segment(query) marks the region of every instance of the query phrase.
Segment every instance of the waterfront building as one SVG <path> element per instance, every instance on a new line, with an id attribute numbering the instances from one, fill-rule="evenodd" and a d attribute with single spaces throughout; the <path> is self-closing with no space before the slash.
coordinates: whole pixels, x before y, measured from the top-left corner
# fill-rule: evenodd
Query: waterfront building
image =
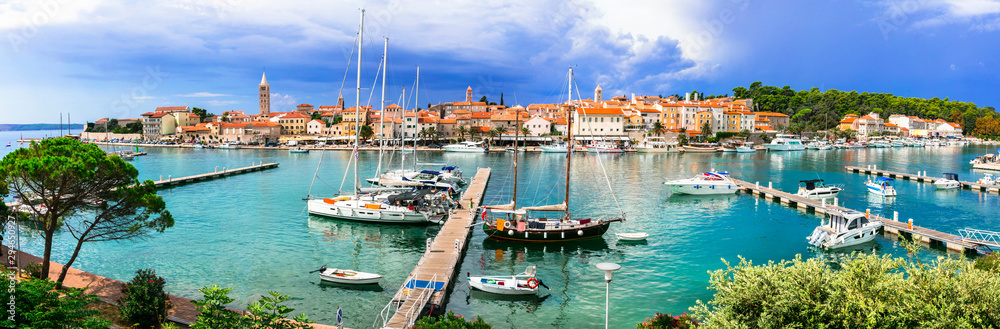
<path id="1" fill-rule="evenodd" d="M 769 130 L 774 131 L 782 131 L 789 126 L 790 122 L 790 117 L 786 114 L 774 112 L 755 112 L 757 119 L 763 118 L 765 123 L 769 126 Z M 762 121 L 758 120 L 757 122 L 758 126 Z"/>
<path id="2" fill-rule="evenodd" d="M 458 129 L 457 119 L 453 118 L 439 119 L 436 131 L 440 137 L 448 139 L 452 139 L 459 138 L 457 131 Z"/>
<path id="3" fill-rule="evenodd" d="M 867 136 L 875 132 L 881 132 L 884 127 L 882 121 L 877 113 L 870 113 L 867 115 L 862 116 L 855 121 L 853 126 L 856 127 L 855 132 L 856 130 L 859 136 Z"/>
<path id="4" fill-rule="evenodd" d="M 200 121 L 200 117 L 187 111 L 188 106 L 176 106 L 174 107 L 157 107 L 155 111 L 142 114 L 143 130 L 143 135 L 145 139 L 154 140 L 158 140 L 164 136 L 175 135 L 179 126 L 191 126 Z"/>
<path id="5" fill-rule="evenodd" d="M 856 131 L 855 121 L 859 118 L 856 114 L 848 114 L 840 121 L 838 126 L 836 127 L 841 130 L 846 130 L 851 129 Z"/>
<path id="6" fill-rule="evenodd" d="M 549 121 L 539 116 L 533 116 L 528 120 L 524 122 L 523 127 L 527 128 L 530 136 L 540 136 L 551 132 L 552 122 Z"/>
<path id="7" fill-rule="evenodd" d="M 355 107 L 350 107 L 341 112 L 342 120 L 345 122 L 360 122 L 361 125 L 365 125 L 369 122 L 368 115 L 372 108 L 372 106 L 361 106 L 360 110 Z"/>
<path id="8" fill-rule="evenodd" d="M 313 105 L 307 103 L 303 103 L 298 105 L 297 104 L 296 111 L 301 112 L 305 112 L 303 113 L 309 114 L 315 111 L 315 109 Z"/>
<path id="9" fill-rule="evenodd" d="M 269 121 L 279 124 L 281 126 L 280 135 L 295 135 L 304 134 L 306 131 L 306 123 L 312 118 L 308 115 L 296 112 L 275 112 Z"/>
<path id="10" fill-rule="evenodd" d="M 326 128 L 326 123 L 320 120 L 317 119 L 307 122 L 306 127 L 306 133 L 312 135 L 319 135 L 323 134 L 324 128 Z"/>
<path id="11" fill-rule="evenodd" d="M 662 123 L 665 129 L 671 130 L 672 129 L 677 129 L 682 127 L 682 119 L 680 111 L 681 105 L 676 103 L 670 103 L 663 102 L 655 104 L 655 108 L 661 112 Z"/>
<path id="12" fill-rule="evenodd" d="M 580 137 L 595 136 L 624 136 L 624 111 L 620 108 L 578 108 L 572 113 L 574 122 L 573 129 L 573 134 Z"/>
<path id="13" fill-rule="evenodd" d="M 694 125 L 693 130 L 700 132 L 702 132 L 702 128 L 707 124 L 713 132 L 715 131 L 714 118 L 712 111 L 707 109 L 704 109 L 695 113 Z"/>

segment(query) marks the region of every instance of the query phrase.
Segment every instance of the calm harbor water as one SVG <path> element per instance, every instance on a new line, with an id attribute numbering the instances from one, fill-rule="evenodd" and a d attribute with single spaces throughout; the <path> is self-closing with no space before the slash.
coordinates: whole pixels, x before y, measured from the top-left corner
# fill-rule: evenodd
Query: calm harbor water
<path id="1" fill-rule="evenodd" d="M 815 215 L 744 195 L 713 197 L 671 196 L 662 184 L 666 179 L 685 178 L 713 168 L 747 181 L 772 182 L 776 188 L 794 192 L 799 180 L 817 178 L 847 187 L 839 198 L 845 206 L 890 217 L 897 210 L 901 219 L 914 218 L 915 224 L 951 233 L 965 227 L 1000 230 L 1000 195 L 966 191 L 935 191 L 932 185 L 897 180 L 898 197 L 889 199 L 868 196 L 864 187 L 865 176 L 842 171 L 845 165 L 870 165 L 905 172 L 927 171 L 933 176 L 952 171 L 968 182 L 982 176 L 967 163 L 974 156 L 996 151 L 991 147 L 941 147 L 785 152 L 745 154 L 630 154 L 601 156 L 618 201 L 629 221 L 615 224 L 603 239 L 577 243 L 536 245 L 488 240 L 480 229 L 475 230 L 447 308 L 465 316 L 479 315 L 498 328 L 571 328 L 596 327 L 603 322 L 605 286 L 602 273 L 593 266 L 603 261 L 622 264 L 611 285 L 611 327 L 628 328 L 656 312 L 680 314 L 697 301 L 711 298 L 707 272 L 723 267 L 722 258 L 735 263 L 740 255 L 756 263 L 793 258 L 797 255 L 835 259 L 838 254 L 818 252 L 807 248 L 805 238 L 820 221 Z M 148 155 L 133 161 L 143 179 L 184 176 L 249 165 L 257 161 L 281 163 L 278 169 L 160 190 L 176 221 L 175 227 L 142 241 L 85 245 L 75 267 L 118 280 L 129 280 L 136 269 L 151 267 L 167 279 L 169 293 L 199 299 L 198 288 L 212 284 L 231 287 L 239 308 L 270 290 L 293 296 L 288 305 L 319 323 L 334 324 L 337 306 L 343 308 L 347 327 L 369 328 L 380 310 L 388 302 L 424 251 L 425 240 L 437 234 L 438 226 L 376 225 L 325 219 L 306 214 L 303 200 L 322 156 L 323 160 L 312 194 L 336 194 L 348 166 L 349 152 L 296 154 L 270 150 L 210 150 L 147 148 Z M 620 214 L 594 154 L 573 155 L 571 206 L 575 217 L 608 217 Z M 565 154 L 527 154 L 521 159 L 517 203 L 527 205 L 555 203 L 562 199 Z M 485 204 L 509 203 L 513 177 L 510 154 L 420 153 L 421 161 L 446 162 L 460 166 L 471 177 L 477 167 L 493 167 Z M 520 273 L 528 265 L 538 265 L 538 275 L 551 289 L 543 289 L 538 298 L 512 299 L 470 291 L 464 273 L 494 275 Z M 323 265 L 376 272 L 386 276 L 379 288 L 361 290 L 320 283 L 315 274 L 306 273 Z M 905 251 L 888 238 L 858 248 L 867 252 L 905 256 Z M 378 153 L 368 151 L 358 157 L 363 178 L 373 176 L 378 162 Z M 55 244 L 55 261 L 65 262 L 73 247 L 64 231 Z M 618 243 L 614 232 L 649 232 L 647 243 Z M 30 253 L 41 254 L 41 240 L 26 233 L 21 242 Z M 926 261 L 947 254 L 944 250 L 924 250 L 917 256 Z M 0 133 L 2 145 L 19 137 L 19 133 Z M 392 167 L 399 167 L 399 154 L 392 156 Z M 17 147 L 2 149 L 2 155 Z"/>

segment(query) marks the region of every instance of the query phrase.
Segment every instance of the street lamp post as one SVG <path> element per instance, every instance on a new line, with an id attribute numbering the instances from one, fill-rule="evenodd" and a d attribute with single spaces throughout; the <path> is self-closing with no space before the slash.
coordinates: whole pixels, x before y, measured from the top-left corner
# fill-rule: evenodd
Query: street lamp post
<path id="1" fill-rule="evenodd" d="M 621 268 L 620 264 L 612 263 L 600 263 L 595 266 L 599 269 L 605 271 L 606 291 L 606 318 L 605 325 L 606 329 L 608 328 L 609 316 L 609 301 L 610 287 L 610 283 L 612 279 L 612 272 Z"/>

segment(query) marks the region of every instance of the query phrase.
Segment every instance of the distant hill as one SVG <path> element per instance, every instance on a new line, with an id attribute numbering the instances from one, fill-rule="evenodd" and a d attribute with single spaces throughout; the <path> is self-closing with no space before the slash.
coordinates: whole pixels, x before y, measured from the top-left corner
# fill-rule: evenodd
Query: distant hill
<path id="1" fill-rule="evenodd" d="M 58 124 L 0 124 L 0 131 L 21 131 L 44 130 L 58 130 L 60 125 Z M 73 124 L 69 126 L 72 129 L 81 131 L 86 127 L 82 124 Z M 67 129 L 67 125 L 63 125 L 63 129 Z"/>

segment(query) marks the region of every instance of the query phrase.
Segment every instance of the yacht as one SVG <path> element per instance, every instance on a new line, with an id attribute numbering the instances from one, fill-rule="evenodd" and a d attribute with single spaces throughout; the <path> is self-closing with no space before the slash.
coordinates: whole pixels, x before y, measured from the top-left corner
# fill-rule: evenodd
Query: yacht
<path id="1" fill-rule="evenodd" d="M 961 187 L 961 183 L 958 179 L 958 175 L 954 173 L 944 173 L 942 179 L 937 180 L 934 184 L 937 189 L 956 189 Z"/>
<path id="2" fill-rule="evenodd" d="M 769 151 L 789 151 L 804 150 L 806 147 L 798 137 L 794 135 L 784 134 L 777 134 L 775 138 L 769 143 L 764 145 Z"/>
<path id="3" fill-rule="evenodd" d="M 568 153 L 568 148 L 566 143 L 557 143 L 555 144 L 543 145 L 539 147 L 543 153 Z"/>
<path id="4" fill-rule="evenodd" d="M 668 186 L 673 193 L 678 194 L 705 195 L 734 194 L 739 190 L 739 186 L 730 177 L 728 173 L 710 172 L 706 172 L 693 178 L 674 180 L 663 183 Z"/>
<path id="5" fill-rule="evenodd" d="M 993 174 L 989 173 L 985 173 L 983 177 L 977 181 L 978 184 L 983 185 L 996 185 L 997 181 L 997 179 Z"/>
<path id="6" fill-rule="evenodd" d="M 666 142 L 665 138 L 661 137 L 647 136 L 642 142 L 635 146 L 636 151 L 640 153 L 669 153 L 680 152 L 676 142 L 672 143 Z"/>
<path id="7" fill-rule="evenodd" d="M 477 153 L 483 153 L 488 152 L 489 148 L 484 146 L 482 142 L 463 141 L 459 143 L 446 145 L 442 148 L 447 152 Z"/>
<path id="8" fill-rule="evenodd" d="M 621 153 L 624 151 L 615 144 L 616 143 L 611 142 L 603 141 L 596 141 L 584 146 L 588 152 L 597 153 Z"/>
<path id="9" fill-rule="evenodd" d="M 375 193 L 350 195 L 333 198 L 311 199 L 307 202 L 308 213 L 328 217 L 357 221 L 402 224 L 441 222 L 448 213 L 454 206 L 450 200 L 431 190 L 426 189 L 393 194 L 389 193 Z"/>
<path id="10" fill-rule="evenodd" d="M 836 197 L 843 189 L 842 187 L 834 185 L 826 185 L 822 179 L 814 179 L 812 180 L 804 180 L 800 181 L 799 188 L 796 195 L 812 199 L 827 199 Z"/>
<path id="11" fill-rule="evenodd" d="M 892 182 L 895 179 L 884 177 L 877 177 L 874 181 L 870 179 L 864 184 L 867 186 L 868 192 L 874 194 L 882 196 L 896 196 L 897 194 L 896 190 L 892 187 Z"/>
<path id="12" fill-rule="evenodd" d="M 852 246 L 868 242 L 873 240 L 878 230 L 882 228 L 883 224 L 879 221 L 870 221 L 865 214 L 851 210 L 845 210 L 841 212 L 831 212 L 829 222 L 821 223 L 807 239 L 808 243 L 814 246 L 829 249 L 834 249 Z"/>

